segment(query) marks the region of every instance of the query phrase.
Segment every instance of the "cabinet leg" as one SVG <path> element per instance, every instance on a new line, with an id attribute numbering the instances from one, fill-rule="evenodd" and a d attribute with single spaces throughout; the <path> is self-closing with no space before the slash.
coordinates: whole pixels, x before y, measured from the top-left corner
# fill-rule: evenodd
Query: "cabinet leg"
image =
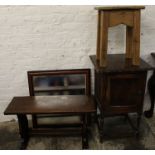
<path id="1" fill-rule="evenodd" d="M 151 103 L 150 109 L 149 110 L 144 112 L 145 117 L 149 118 L 153 116 L 154 107 L 155 95 L 155 71 L 154 71 L 152 76 L 150 78 L 148 82 L 148 90 Z"/>
<path id="2" fill-rule="evenodd" d="M 17 115 L 19 127 L 19 133 L 21 137 L 21 144 L 20 149 L 23 149 L 21 150 L 26 149 L 28 142 L 29 138 L 28 131 L 28 121 L 26 115 L 22 114 L 19 114 Z"/>
<path id="3" fill-rule="evenodd" d="M 101 114 L 99 117 L 99 122 L 98 126 L 99 130 L 100 142 L 101 143 L 103 143 L 104 129 L 104 118 Z"/>
<path id="4" fill-rule="evenodd" d="M 94 113 L 94 123 L 98 123 L 98 117 L 97 113 L 98 112 Z"/>
<path id="5" fill-rule="evenodd" d="M 88 149 L 89 148 L 88 143 L 88 134 L 87 130 L 88 132 L 87 125 L 87 120 L 88 122 L 87 114 L 84 114 L 83 116 L 83 120 L 82 133 L 82 149 Z"/>
<path id="6" fill-rule="evenodd" d="M 139 132 L 141 119 L 141 113 L 138 113 L 137 120 L 137 124 L 136 135 L 137 139 L 139 136 Z"/>

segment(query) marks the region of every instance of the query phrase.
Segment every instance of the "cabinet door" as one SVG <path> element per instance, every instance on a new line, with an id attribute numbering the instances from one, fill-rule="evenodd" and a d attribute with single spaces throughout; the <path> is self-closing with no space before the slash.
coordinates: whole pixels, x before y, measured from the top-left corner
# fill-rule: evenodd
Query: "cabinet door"
<path id="1" fill-rule="evenodd" d="M 145 90 L 146 76 L 146 72 L 139 72 L 141 73 L 129 74 L 116 74 L 108 75 L 108 81 L 106 95 L 105 97 L 106 101 L 104 106 L 106 111 L 113 114 L 116 113 L 121 114 L 129 112 L 142 112 L 144 94 Z"/>

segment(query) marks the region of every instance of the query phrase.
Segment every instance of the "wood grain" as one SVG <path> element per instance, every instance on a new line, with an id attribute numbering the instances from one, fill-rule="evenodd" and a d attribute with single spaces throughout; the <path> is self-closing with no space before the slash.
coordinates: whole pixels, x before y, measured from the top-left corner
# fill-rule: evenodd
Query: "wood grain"
<path id="1" fill-rule="evenodd" d="M 107 10 L 105 11 L 110 10 L 125 10 L 129 9 L 130 10 L 141 9 L 145 9 L 145 6 L 98 6 L 100 7 L 95 7 L 96 10 Z"/>
<path id="2" fill-rule="evenodd" d="M 136 66 L 140 64 L 140 12 L 139 10 L 137 11 L 138 10 L 134 11 L 134 19 L 133 34 L 133 65 L 137 65 Z"/>
<path id="3" fill-rule="evenodd" d="M 129 10 L 122 10 L 118 11 L 120 10 L 117 10 L 113 11 L 109 11 L 109 19 L 108 24 L 109 22 L 108 26 L 111 27 L 121 24 L 123 24 L 129 26 L 133 26 L 133 11 Z"/>
<path id="4" fill-rule="evenodd" d="M 101 31 L 100 33 L 101 28 L 99 27 L 102 25 L 100 25 L 101 11 L 98 11 L 98 19 L 97 32 L 97 44 L 96 55 L 96 59 L 99 60 L 100 58 L 100 35 Z"/>
<path id="5" fill-rule="evenodd" d="M 131 27 L 127 26 L 126 29 L 126 58 L 132 58 L 133 52 L 133 27 Z"/>
<path id="6" fill-rule="evenodd" d="M 93 101 L 93 97 L 88 96 L 84 95 L 65 95 L 63 96 L 38 96 L 32 97 L 34 96 L 18 97 L 14 97 L 13 99 L 7 108 L 4 113 L 5 115 L 14 114 L 63 114 L 68 113 L 72 114 L 86 112 L 95 112 L 95 106 Z"/>
<path id="7" fill-rule="evenodd" d="M 101 24 L 100 28 L 101 28 L 100 32 L 101 30 L 100 34 L 101 32 L 100 37 L 100 66 L 102 67 L 106 67 L 107 63 L 107 59 L 106 58 L 107 54 L 108 40 L 108 21 L 107 23 L 108 18 L 108 14 L 107 12 L 103 12 L 102 10 L 101 15 L 101 23 L 99 24 Z"/>

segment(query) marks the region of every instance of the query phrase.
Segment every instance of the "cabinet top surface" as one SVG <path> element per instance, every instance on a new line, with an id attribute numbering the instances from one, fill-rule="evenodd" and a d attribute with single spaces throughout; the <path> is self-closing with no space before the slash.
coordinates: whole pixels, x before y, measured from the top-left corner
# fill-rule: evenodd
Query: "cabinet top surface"
<path id="1" fill-rule="evenodd" d="M 51 114 L 70 113 L 78 113 L 95 112 L 95 107 L 92 96 L 80 95 L 64 95 L 60 96 L 28 96 L 14 97 L 11 102 L 6 109 L 4 113 L 5 114 L 9 115 L 10 114 Z"/>
<path id="2" fill-rule="evenodd" d="M 100 68 L 99 63 L 96 59 L 96 56 L 95 55 L 91 55 L 90 58 L 94 66 L 96 71 L 103 72 L 103 73 L 118 72 L 128 72 L 141 71 L 145 71 L 154 69 L 154 67 L 153 67 L 144 61 L 145 60 L 140 59 L 140 65 L 138 66 L 133 66 L 131 60 L 132 59 L 127 59 L 125 58 L 125 54 L 108 54 L 107 57 L 107 67 L 101 67 Z"/>
<path id="3" fill-rule="evenodd" d="M 97 10 L 106 10 L 104 11 L 108 10 L 106 11 L 111 10 L 134 10 L 141 9 L 145 9 L 145 6 L 99 6 L 94 8 Z"/>

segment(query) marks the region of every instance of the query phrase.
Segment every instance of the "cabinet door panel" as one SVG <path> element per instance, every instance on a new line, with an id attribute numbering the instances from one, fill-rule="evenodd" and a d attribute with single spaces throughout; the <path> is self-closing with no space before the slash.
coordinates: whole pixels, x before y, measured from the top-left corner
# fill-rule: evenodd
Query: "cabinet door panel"
<path id="1" fill-rule="evenodd" d="M 140 73 L 138 74 L 123 74 L 109 75 L 108 78 L 108 84 L 106 98 L 106 105 L 105 105 L 107 110 L 117 111 L 117 110 L 121 112 L 124 108 L 124 111 L 134 111 L 134 108 L 136 112 L 138 108 L 141 110 L 143 102 L 142 104 L 145 89 L 146 73 Z"/>

